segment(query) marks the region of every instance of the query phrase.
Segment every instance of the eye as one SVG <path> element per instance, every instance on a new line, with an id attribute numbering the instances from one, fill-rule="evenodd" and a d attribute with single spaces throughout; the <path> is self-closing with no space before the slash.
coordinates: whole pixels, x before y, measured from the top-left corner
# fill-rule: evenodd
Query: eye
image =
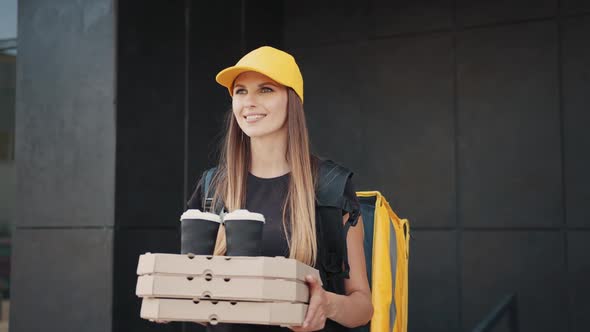
<path id="1" fill-rule="evenodd" d="M 263 93 L 274 92 L 272 91 L 274 90 L 269 87 L 262 87 L 260 91 Z"/>
<path id="2" fill-rule="evenodd" d="M 244 94 L 248 92 L 246 90 L 242 88 L 239 88 L 235 90 L 234 93 L 235 94 Z"/>

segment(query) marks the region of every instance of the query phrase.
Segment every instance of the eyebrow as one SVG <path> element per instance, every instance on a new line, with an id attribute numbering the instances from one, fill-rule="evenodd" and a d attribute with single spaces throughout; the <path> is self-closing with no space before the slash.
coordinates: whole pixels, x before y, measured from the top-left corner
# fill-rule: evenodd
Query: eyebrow
<path id="1" fill-rule="evenodd" d="M 265 85 L 272 85 L 276 87 L 277 85 L 278 87 L 278 85 L 274 83 L 269 81 L 270 82 L 264 82 L 259 84 L 258 87 L 261 87 Z M 236 84 L 235 83 L 234 88 L 239 87 L 245 88 L 245 86 L 240 84 Z"/>

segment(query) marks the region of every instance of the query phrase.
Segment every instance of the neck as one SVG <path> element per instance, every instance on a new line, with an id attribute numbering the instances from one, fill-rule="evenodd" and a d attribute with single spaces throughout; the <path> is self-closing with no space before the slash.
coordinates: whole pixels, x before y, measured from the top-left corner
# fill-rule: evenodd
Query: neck
<path id="1" fill-rule="evenodd" d="M 286 159 L 287 141 L 286 131 L 282 131 L 271 137 L 253 137 L 250 142 L 251 152 L 251 161 L 250 172 L 257 177 L 266 178 L 278 177 L 287 173 L 291 170 Z"/>

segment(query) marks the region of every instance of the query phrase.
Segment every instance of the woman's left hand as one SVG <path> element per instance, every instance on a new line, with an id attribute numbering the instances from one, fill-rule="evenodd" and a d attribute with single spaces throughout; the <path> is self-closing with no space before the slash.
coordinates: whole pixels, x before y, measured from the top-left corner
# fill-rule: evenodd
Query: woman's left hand
<path id="1" fill-rule="evenodd" d="M 325 291 L 317 278 L 311 275 L 307 275 L 306 280 L 308 284 L 310 295 L 310 300 L 304 322 L 302 326 L 298 326 L 290 327 L 293 331 L 300 332 L 315 331 L 323 329 L 329 312 L 329 299 L 328 292 Z"/>

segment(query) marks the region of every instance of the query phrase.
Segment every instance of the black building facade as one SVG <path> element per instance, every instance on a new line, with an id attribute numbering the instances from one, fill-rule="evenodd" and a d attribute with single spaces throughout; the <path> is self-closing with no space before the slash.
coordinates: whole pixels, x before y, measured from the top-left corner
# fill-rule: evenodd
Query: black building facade
<path id="1" fill-rule="evenodd" d="M 409 284 L 409 331 L 470 331 L 506 294 L 518 293 L 521 331 L 586 331 L 590 330 L 590 133 L 586 128 L 590 120 L 590 2 L 570 0 L 466 1 L 217 1 L 208 3 L 195 1 L 23 0 L 19 2 L 19 50 L 17 66 L 16 141 L 17 194 L 11 281 L 11 331 L 193 331 L 199 327 L 173 323 L 159 326 L 139 319 L 140 301 L 135 295 L 137 257 L 144 252 L 179 252 L 179 217 L 200 173 L 213 164 L 224 113 L 231 106 L 227 91 L 213 81 L 216 73 L 259 45 L 270 45 L 288 50 L 297 58 L 305 80 L 306 112 L 315 152 L 353 168 L 357 190 L 381 190 L 398 214 L 411 220 L 412 232 Z M 504 321 L 496 330 L 507 330 Z"/>

